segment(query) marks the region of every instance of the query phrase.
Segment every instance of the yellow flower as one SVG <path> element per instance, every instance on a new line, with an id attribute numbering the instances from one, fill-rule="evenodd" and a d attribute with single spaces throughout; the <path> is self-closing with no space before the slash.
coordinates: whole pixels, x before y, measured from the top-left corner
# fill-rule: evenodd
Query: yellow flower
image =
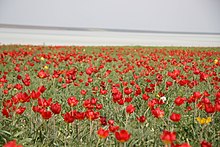
<path id="1" fill-rule="evenodd" d="M 41 57 L 40 60 L 44 61 L 44 57 Z"/>
<path id="2" fill-rule="evenodd" d="M 214 64 L 218 64 L 218 60 L 216 58 L 214 61 Z"/>
<path id="3" fill-rule="evenodd" d="M 44 69 L 48 69 L 49 67 L 48 66 L 44 66 Z"/>
<path id="4" fill-rule="evenodd" d="M 203 118 L 197 117 L 196 119 L 201 125 L 210 123 L 212 121 L 211 117 Z"/>
<path id="5" fill-rule="evenodd" d="M 209 117 L 206 119 L 206 123 L 210 123 L 212 121 L 211 117 Z"/>

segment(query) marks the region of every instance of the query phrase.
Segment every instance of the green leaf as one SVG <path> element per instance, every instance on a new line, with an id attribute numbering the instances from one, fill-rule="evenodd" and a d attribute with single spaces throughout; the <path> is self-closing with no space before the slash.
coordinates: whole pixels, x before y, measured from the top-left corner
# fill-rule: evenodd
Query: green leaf
<path id="1" fill-rule="evenodd" d="M 4 130 L 0 130 L 0 134 L 2 135 L 6 135 L 10 136 L 12 134 L 9 132 Z"/>
<path id="2" fill-rule="evenodd" d="M 26 138 L 20 141 L 19 142 L 19 143 L 24 145 L 25 144 L 30 143 L 32 140 L 32 138 Z"/>
<path id="3" fill-rule="evenodd" d="M 26 130 L 25 130 L 18 132 L 13 135 L 15 137 L 17 137 L 22 134 L 26 132 Z"/>

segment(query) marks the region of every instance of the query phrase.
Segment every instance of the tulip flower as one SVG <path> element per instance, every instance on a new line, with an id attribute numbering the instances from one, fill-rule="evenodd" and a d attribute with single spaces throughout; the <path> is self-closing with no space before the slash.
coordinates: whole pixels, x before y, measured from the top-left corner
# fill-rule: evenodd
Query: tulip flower
<path id="1" fill-rule="evenodd" d="M 52 117 L 52 113 L 49 111 L 45 111 L 47 110 L 41 112 L 41 114 L 42 118 L 46 120 L 50 119 Z"/>
<path id="2" fill-rule="evenodd" d="M 51 104 L 50 109 L 54 114 L 59 114 L 61 110 L 61 106 L 58 102 L 54 104 Z"/>
<path id="3" fill-rule="evenodd" d="M 162 141 L 166 144 L 169 144 L 174 143 L 172 142 L 176 140 L 176 132 L 170 132 L 166 130 L 164 130 L 160 137 Z"/>
<path id="4" fill-rule="evenodd" d="M 126 112 L 130 114 L 134 112 L 135 111 L 135 107 L 131 104 L 126 107 Z"/>
<path id="5" fill-rule="evenodd" d="M 154 117 L 159 118 L 163 117 L 165 115 L 164 111 L 159 108 L 155 108 L 157 109 L 152 109 L 151 111 Z"/>
<path id="6" fill-rule="evenodd" d="M 73 107 L 77 105 L 79 101 L 75 98 L 77 97 L 70 97 L 70 99 L 69 97 L 67 101 L 69 105 L 69 106 Z"/>
<path id="7" fill-rule="evenodd" d="M 121 130 L 120 132 L 115 132 L 115 136 L 118 141 L 123 143 L 124 142 L 128 141 L 130 138 L 131 134 L 127 133 L 129 132 L 125 130 Z"/>
<path id="8" fill-rule="evenodd" d="M 204 140 L 200 143 L 201 147 L 212 147 L 212 144 Z"/>
<path id="9" fill-rule="evenodd" d="M 48 75 L 44 70 L 40 70 L 38 73 L 38 77 L 43 79 L 47 77 Z"/>
<path id="10" fill-rule="evenodd" d="M 140 123 L 144 123 L 146 121 L 146 117 L 144 116 L 139 116 L 141 117 L 137 117 L 137 119 Z"/>
<path id="11" fill-rule="evenodd" d="M 3 145 L 3 147 L 24 147 L 22 145 L 18 145 L 16 142 L 16 140 L 11 140 L 13 141 L 10 141 Z"/>
<path id="12" fill-rule="evenodd" d="M 176 113 L 172 113 L 170 117 L 170 119 L 174 122 L 179 122 L 181 118 L 181 114 Z"/>
<path id="13" fill-rule="evenodd" d="M 105 139 L 103 138 L 107 138 L 109 134 L 109 130 L 106 130 L 102 128 L 100 128 L 97 132 L 97 133 L 99 137 Z"/>

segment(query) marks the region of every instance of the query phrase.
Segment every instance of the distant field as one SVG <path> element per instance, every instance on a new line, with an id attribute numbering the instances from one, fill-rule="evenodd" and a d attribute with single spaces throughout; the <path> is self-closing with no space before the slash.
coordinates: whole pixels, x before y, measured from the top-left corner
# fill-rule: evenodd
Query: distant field
<path id="1" fill-rule="evenodd" d="M 0 44 L 20 44 L 27 45 L 25 44 L 36 45 L 63 45 L 98 46 L 177 46 L 200 47 L 220 47 L 220 34 L 199 34 L 175 32 L 164 32 L 146 31 L 124 30 L 102 29 L 92 29 L 94 28 L 81 29 L 77 28 L 73 29 L 50 28 L 50 27 L 43 28 L 31 27 L 13 27 L 9 28 L 5 26 L 0 26 Z"/>

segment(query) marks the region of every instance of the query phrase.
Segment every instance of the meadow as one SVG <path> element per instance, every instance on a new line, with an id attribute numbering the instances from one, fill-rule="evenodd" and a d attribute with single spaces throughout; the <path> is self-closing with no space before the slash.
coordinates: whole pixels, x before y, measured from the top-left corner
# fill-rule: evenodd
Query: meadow
<path id="1" fill-rule="evenodd" d="M 137 146 L 194 147 L 220 147 L 220 48 L 146 47 L 99 47 L 63 46 L 0 45 L 0 54 L 0 146 L 9 147 L 46 147 L 101 146 L 108 146 L 133 147 Z"/>

